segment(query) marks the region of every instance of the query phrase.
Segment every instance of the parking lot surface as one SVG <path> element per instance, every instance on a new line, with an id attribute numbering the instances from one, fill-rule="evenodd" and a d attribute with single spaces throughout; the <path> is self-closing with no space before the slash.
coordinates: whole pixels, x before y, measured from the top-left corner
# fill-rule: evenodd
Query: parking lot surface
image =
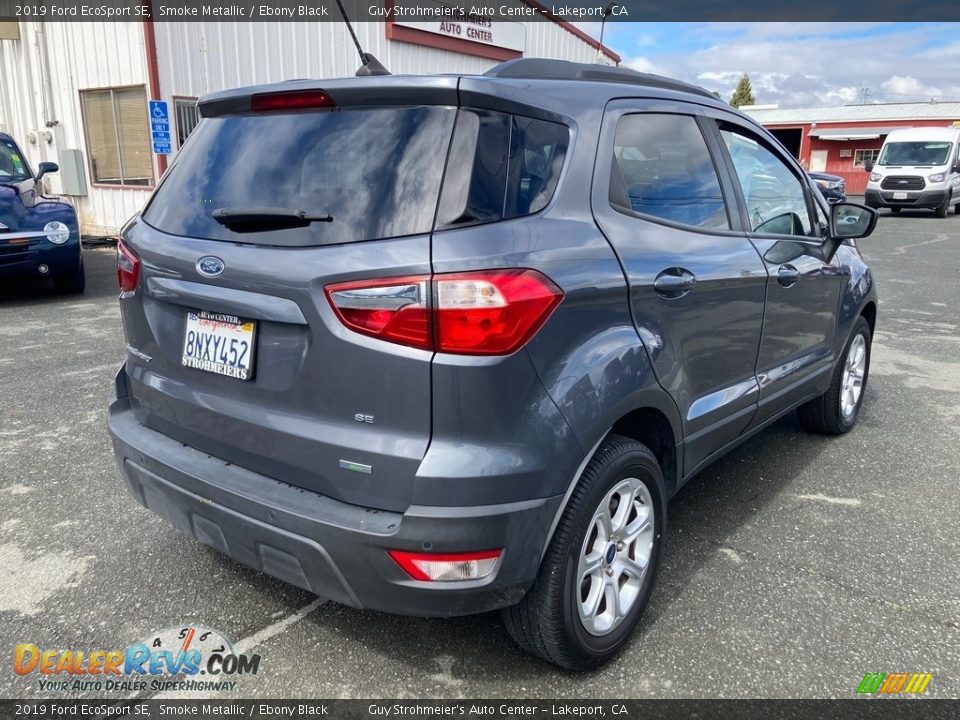
<path id="1" fill-rule="evenodd" d="M 601 671 L 584 675 L 566 673 L 525 655 L 509 641 L 497 614 L 442 620 L 410 619 L 343 608 L 251 570 L 178 533 L 129 497 L 115 467 L 104 422 L 116 372 L 124 357 L 113 250 L 86 250 L 88 290 L 82 297 L 54 297 L 29 286 L 0 287 L 0 654 L 0 697 L 64 697 L 39 690 L 36 676 L 16 677 L 10 662 L 16 643 L 77 650 L 121 648 L 157 630 L 194 622 L 221 631 L 241 650 L 262 655 L 259 675 L 242 678 L 228 697 L 851 697 L 866 672 L 933 672 L 929 697 L 960 697 L 960 451 L 960 215 L 884 214 L 874 236 L 859 242 L 878 279 L 881 304 L 867 395 L 858 427 L 836 440 L 805 434 L 792 414 L 690 481 L 671 503 L 664 563 L 655 594 L 628 650 Z"/>

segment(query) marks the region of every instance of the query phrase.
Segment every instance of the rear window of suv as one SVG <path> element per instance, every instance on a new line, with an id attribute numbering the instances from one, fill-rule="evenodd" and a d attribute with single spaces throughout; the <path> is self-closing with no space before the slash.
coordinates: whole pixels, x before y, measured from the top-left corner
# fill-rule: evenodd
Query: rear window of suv
<path id="1" fill-rule="evenodd" d="M 402 107 L 305 112 L 252 114 L 207 118 L 196 128 L 143 214 L 144 221 L 162 231 L 177 235 L 216 240 L 292 246 L 323 245 L 427 233 L 433 225 L 447 150 L 457 110 L 451 107 Z M 214 212 L 225 208 L 245 210 L 270 208 L 303 211 L 310 216 L 331 218 L 302 227 L 253 228 L 254 232 L 232 230 L 214 219 Z"/>

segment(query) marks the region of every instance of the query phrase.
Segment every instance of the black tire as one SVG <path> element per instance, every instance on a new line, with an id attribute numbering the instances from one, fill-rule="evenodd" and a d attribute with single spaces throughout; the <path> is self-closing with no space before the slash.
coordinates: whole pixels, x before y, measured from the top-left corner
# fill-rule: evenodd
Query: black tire
<path id="1" fill-rule="evenodd" d="M 902 208 L 898 207 L 891 207 L 890 210 L 892 214 L 899 215 L 901 211 Z"/>
<path id="2" fill-rule="evenodd" d="M 824 394 L 800 406 L 797 411 L 801 425 L 808 431 L 830 435 L 841 435 L 850 431 L 856 423 L 866 393 L 871 353 L 871 333 L 869 325 L 862 315 L 857 321 L 834 370 L 830 386 Z M 843 382 L 844 368 L 847 362 L 849 350 L 858 336 L 862 336 L 865 341 L 865 363 L 860 394 L 851 415 L 845 417 L 842 411 L 840 398 Z"/>
<path id="3" fill-rule="evenodd" d="M 85 274 L 83 260 L 81 259 L 79 266 L 73 270 L 58 274 L 53 277 L 53 284 L 55 292 L 59 294 L 79 294 L 84 292 L 85 288 Z"/>
<path id="4" fill-rule="evenodd" d="M 935 213 L 938 218 L 945 218 L 948 216 L 951 206 L 951 196 L 948 194 L 943 203 L 939 207 L 935 209 Z"/>
<path id="5" fill-rule="evenodd" d="M 625 646 L 653 591 L 662 553 L 666 516 L 662 471 L 653 453 L 643 444 L 620 435 L 610 435 L 601 445 L 585 469 L 558 524 L 534 585 L 520 603 L 503 611 L 504 622 L 511 637 L 527 651 L 561 667 L 581 671 L 592 670 L 609 661 Z M 593 519 L 606 495 L 626 478 L 638 478 L 647 489 L 652 507 L 653 528 L 650 557 L 631 608 L 607 634 L 599 636 L 589 634 L 580 618 L 577 606 L 582 588 L 577 577 L 578 562 L 588 533 L 593 531 Z"/>
<path id="6" fill-rule="evenodd" d="M 960 202 L 959 202 L 954 205 L 954 210 L 955 214 L 960 215 Z"/>

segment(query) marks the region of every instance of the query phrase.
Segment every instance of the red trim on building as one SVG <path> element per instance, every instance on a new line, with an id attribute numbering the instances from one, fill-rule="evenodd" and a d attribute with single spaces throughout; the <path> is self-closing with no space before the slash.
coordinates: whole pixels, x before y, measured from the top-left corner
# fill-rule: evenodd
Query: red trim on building
<path id="1" fill-rule="evenodd" d="M 521 0 L 526 4 L 538 10 L 541 14 L 586 43 L 595 49 L 601 49 L 600 43 L 571 23 L 563 20 L 558 17 L 548 8 L 536 0 Z M 619 65 L 621 61 L 621 56 L 603 45 L 602 49 L 602 53 Z"/>
<path id="2" fill-rule="evenodd" d="M 152 18 L 153 12 L 151 0 L 147 0 L 147 4 L 150 8 L 150 19 L 144 20 L 143 24 L 148 80 L 148 99 L 162 99 L 161 94 L 159 70 L 155 31 Z M 157 166 L 161 177 L 167 169 L 167 155 L 157 155 Z"/>
<path id="3" fill-rule="evenodd" d="M 828 140 L 818 137 L 811 137 L 810 132 L 815 130 L 859 128 L 926 127 L 951 127 L 954 121 L 944 118 L 934 119 L 912 118 L 894 118 L 885 120 L 858 120 L 802 122 L 779 122 L 763 123 L 768 130 L 800 130 L 801 138 L 798 158 L 802 165 L 809 170 L 813 151 L 826 151 L 826 162 L 822 171 L 845 178 L 847 194 L 857 195 L 864 194 L 869 174 L 864 167 L 855 165 L 857 151 L 880 150 L 886 136 L 855 140 Z M 841 157 L 841 151 L 849 151 L 845 156 Z"/>
<path id="4" fill-rule="evenodd" d="M 390 40 L 413 43 L 418 45 L 491 59 L 502 61 L 516 59 L 522 57 L 521 52 L 456 38 L 443 36 L 404 26 L 396 25 L 392 19 L 387 19 L 386 24 L 386 37 Z"/>
<path id="5" fill-rule="evenodd" d="M 522 52 L 457 38 L 447 37 L 404 26 L 396 25 L 389 12 L 394 6 L 393 0 L 385 0 L 384 5 L 388 12 L 388 18 L 385 23 L 386 39 L 403 42 L 502 61 L 524 57 Z M 602 49 L 602 53 L 618 65 L 621 61 L 620 55 L 607 48 L 571 23 L 561 19 L 545 6 L 535 0 L 521 0 L 526 4 L 535 9 L 543 16 L 595 49 Z"/>

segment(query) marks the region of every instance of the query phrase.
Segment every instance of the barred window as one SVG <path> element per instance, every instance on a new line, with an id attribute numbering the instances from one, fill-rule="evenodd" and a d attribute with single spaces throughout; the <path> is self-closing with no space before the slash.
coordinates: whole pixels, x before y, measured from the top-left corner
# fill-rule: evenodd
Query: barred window
<path id="1" fill-rule="evenodd" d="M 854 156 L 854 166 L 859 167 L 865 167 L 868 161 L 875 163 L 880 151 L 879 149 L 856 149 Z"/>
<path id="2" fill-rule="evenodd" d="M 191 133 L 199 123 L 201 118 L 198 105 L 197 98 L 174 98 L 173 103 L 176 129 L 177 143 L 178 148 L 182 147 Z"/>

